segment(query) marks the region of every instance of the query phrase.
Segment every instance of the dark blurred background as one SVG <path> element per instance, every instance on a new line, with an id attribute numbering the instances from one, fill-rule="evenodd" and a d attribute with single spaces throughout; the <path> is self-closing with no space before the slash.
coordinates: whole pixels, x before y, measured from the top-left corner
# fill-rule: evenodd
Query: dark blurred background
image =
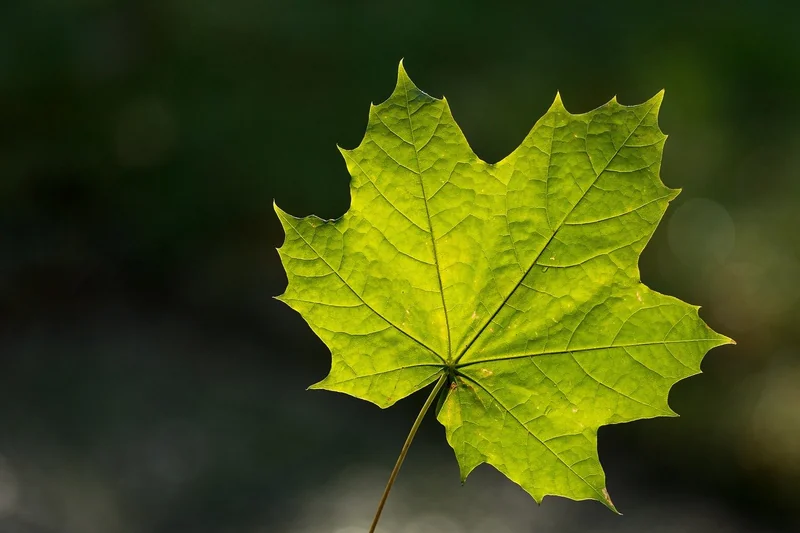
<path id="1" fill-rule="evenodd" d="M 458 121 L 480 157 L 495 162 L 514 149 L 560 90 L 568 110 L 584 113 L 617 95 L 623 104 L 639 103 L 666 87 L 660 125 L 669 135 L 661 177 L 669 186 L 683 187 L 642 258 L 642 278 L 650 287 L 702 306 L 701 317 L 739 343 L 713 350 L 704 362 L 704 374 L 676 385 L 670 403 L 683 417 L 602 428 L 599 446 L 612 496 L 625 516 L 616 517 L 596 503 L 547 498 L 541 507 L 488 466 L 480 467 L 463 488 L 442 428 L 432 417 L 425 421 L 387 507 L 381 531 L 401 533 L 514 532 L 800 532 L 800 140 L 798 3 L 758 0 L 680 5 L 668 2 L 505 3 L 407 1 L 403 3 L 248 0 L 6 0 L 0 3 L 0 533 L 365 532 L 393 462 L 425 395 L 411 397 L 386 412 L 341 394 L 303 390 L 328 372 L 329 354 L 297 314 L 273 299 L 287 283 L 275 252 L 283 237 L 270 202 L 296 215 L 340 216 L 349 206 L 348 175 L 335 144 L 353 148 L 363 136 L 370 101 L 380 102 L 391 93 L 400 57 L 418 86 L 436 96 L 446 94 Z"/>

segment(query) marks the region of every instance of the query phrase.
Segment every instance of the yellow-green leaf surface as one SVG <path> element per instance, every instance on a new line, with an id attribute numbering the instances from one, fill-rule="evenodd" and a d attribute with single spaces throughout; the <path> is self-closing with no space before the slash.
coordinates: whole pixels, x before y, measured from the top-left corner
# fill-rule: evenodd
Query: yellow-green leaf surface
<path id="1" fill-rule="evenodd" d="M 414 85 L 400 63 L 397 85 L 388 100 L 370 109 L 366 135 L 357 149 L 341 151 L 351 177 L 351 208 L 340 219 L 295 218 L 275 207 L 287 235 L 280 253 L 290 284 L 280 299 L 299 312 L 333 353 L 330 375 L 312 387 L 338 391 L 387 407 L 447 374 L 449 386 L 438 414 L 465 478 L 479 463 L 490 463 L 540 501 L 546 495 L 598 500 L 613 509 L 597 453 L 597 433 L 599 426 L 658 416 L 675 416 L 666 399 L 675 382 L 700 372 L 701 359 L 709 349 L 732 341 L 710 329 L 698 316 L 698 308 L 651 290 L 640 282 L 638 258 L 677 191 L 662 184 L 659 171 L 665 138 L 656 123 L 663 92 L 639 106 L 622 106 L 614 100 L 587 114 L 568 113 L 559 96 L 515 151 L 497 164 L 484 163 L 471 149 L 445 101 L 429 96 Z"/>

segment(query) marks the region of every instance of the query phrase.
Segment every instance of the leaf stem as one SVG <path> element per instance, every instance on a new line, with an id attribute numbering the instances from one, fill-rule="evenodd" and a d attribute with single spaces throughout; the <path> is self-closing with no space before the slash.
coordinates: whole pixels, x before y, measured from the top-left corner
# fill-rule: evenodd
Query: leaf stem
<path id="1" fill-rule="evenodd" d="M 415 421 L 403 446 L 399 456 L 390 476 L 387 484 L 380 501 L 374 519 L 368 533 L 374 533 L 388 497 L 397 476 L 400 468 L 403 463 L 411 444 L 424 417 L 447 379 L 447 374 L 443 373 L 437 382 L 422 408 Z"/>

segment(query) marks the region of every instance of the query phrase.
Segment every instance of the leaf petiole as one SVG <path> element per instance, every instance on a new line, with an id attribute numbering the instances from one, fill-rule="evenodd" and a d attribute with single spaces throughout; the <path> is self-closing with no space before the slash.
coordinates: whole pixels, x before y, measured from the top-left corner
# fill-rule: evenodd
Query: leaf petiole
<path id="1" fill-rule="evenodd" d="M 374 533 L 386 502 L 389 494 L 397 476 L 400 468 L 406 456 L 412 442 L 423 419 L 436 397 L 442 387 L 447 380 L 447 374 L 443 373 L 438 380 L 416 419 L 402 448 L 399 456 L 390 476 L 378 506 L 376 513 L 368 533 Z"/>

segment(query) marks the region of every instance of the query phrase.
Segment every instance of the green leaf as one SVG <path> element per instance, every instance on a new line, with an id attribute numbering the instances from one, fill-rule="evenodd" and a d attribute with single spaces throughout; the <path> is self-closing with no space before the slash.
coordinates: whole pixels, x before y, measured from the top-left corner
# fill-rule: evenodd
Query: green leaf
<path id="1" fill-rule="evenodd" d="M 479 463 L 490 463 L 539 501 L 546 495 L 598 500 L 614 510 L 597 453 L 596 437 L 599 426 L 659 416 L 676 416 L 667 403 L 669 388 L 678 381 L 700 372 L 701 359 L 710 348 L 733 341 L 711 330 L 698 316 L 698 308 L 651 290 L 640 282 L 638 258 L 677 191 L 666 187 L 658 177 L 665 137 L 656 123 L 663 92 L 638 106 L 622 106 L 614 100 L 587 114 L 570 114 L 559 97 L 513 153 L 495 165 L 484 162 L 472 151 L 445 101 L 430 97 L 411 82 L 401 63 L 396 88 L 387 101 L 370 109 L 366 135 L 357 149 L 341 151 L 351 176 L 351 209 L 340 219 L 294 218 L 275 207 L 287 235 L 279 251 L 290 282 L 280 299 L 299 312 L 333 353 L 330 375 L 311 388 L 339 391 L 387 407 L 447 374 L 449 387 L 438 414 L 465 478 Z"/>

